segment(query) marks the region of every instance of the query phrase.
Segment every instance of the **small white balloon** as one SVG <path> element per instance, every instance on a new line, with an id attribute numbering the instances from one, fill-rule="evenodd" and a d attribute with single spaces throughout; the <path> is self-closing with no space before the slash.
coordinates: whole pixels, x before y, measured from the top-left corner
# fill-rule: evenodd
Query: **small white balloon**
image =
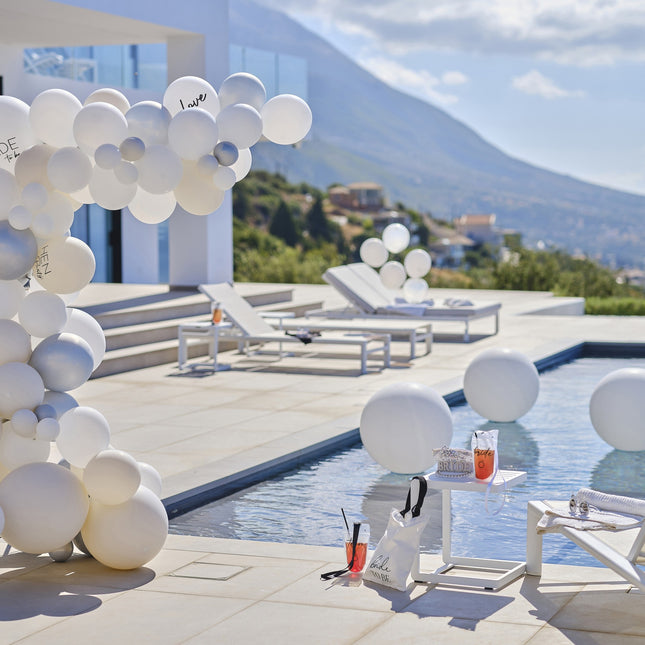
<path id="1" fill-rule="evenodd" d="M 20 436 L 28 438 L 33 438 L 36 433 L 36 427 L 38 423 L 38 419 L 35 413 L 29 409 L 19 409 L 12 415 L 10 420 L 13 431 Z"/>
<path id="2" fill-rule="evenodd" d="M 169 111 L 159 103 L 154 101 L 143 101 L 133 105 L 126 114 L 126 119 L 128 123 L 128 132 L 129 138 L 136 138 L 141 140 L 146 147 L 152 145 L 163 145 L 167 144 L 168 138 L 168 127 L 171 120 L 171 115 Z"/>
<path id="3" fill-rule="evenodd" d="M 48 192 L 46 187 L 39 183 L 35 182 L 28 184 L 22 189 L 20 198 L 23 205 L 33 213 L 38 213 L 43 209 L 48 199 Z"/>
<path id="4" fill-rule="evenodd" d="M 28 293 L 21 303 L 18 314 L 20 323 L 28 333 L 37 338 L 43 338 L 61 332 L 67 321 L 67 312 L 64 300 L 56 294 L 45 290 L 39 290 Z"/>
<path id="5" fill-rule="evenodd" d="M 50 239 L 54 233 L 54 223 L 51 217 L 48 213 L 41 212 L 34 215 L 32 221 L 30 228 L 39 241 Z"/>
<path id="6" fill-rule="evenodd" d="M 65 562 L 70 559 L 73 554 L 74 546 L 73 542 L 69 542 L 63 546 L 48 553 L 51 559 L 55 562 Z"/>
<path id="7" fill-rule="evenodd" d="M 169 192 L 158 194 L 149 193 L 139 186 L 135 195 L 128 207 L 133 216 L 144 223 L 152 224 L 156 224 L 166 220 L 170 217 L 176 208 L 177 202 L 173 193 Z"/>
<path id="8" fill-rule="evenodd" d="M 212 155 L 208 154 L 201 157 L 200 158 L 197 163 L 197 170 L 205 176 L 212 177 L 219 166 L 219 161 Z"/>
<path id="9" fill-rule="evenodd" d="M 183 166 L 179 155 L 168 147 L 163 145 L 152 145 L 147 147 L 145 154 L 136 164 L 139 174 L 138 185 L 148 193 L 157 194 L 166 193 L 174 189 L 179 183 L 182 177 Z"/>
<path id="10" fill-rule="evenodd" d="M 311 110 L 305 101 L 295 95 L 281 94 L 270 99 L 262 108 L 261 113 L 263 125 L 263 133 L 266 138 L 275 143 L 286 145 L 294 144 L 302 140 L 308 133 L 312 124 L 312 115 Z"/>
<path id="11" fill-rule="evenodd" d="M 78 407 L 78 403 L 74 397 L 69 394 L 64 392 L 46 391 L 43 400 L 43 404 L 51 405 L 55 410 L 57 420 L 66 412 L 74 407 Z"/>
<path id="12" fill-rule="evenodd" d="M 72 465 L 78 468 L 84 468 L 91 459 L 101 451 L 108 448 L 110 440 L 110 431 L 108 422 L 102 414 L 93 408 L 82 406 L 77 406 L 67 411 L 59 418 L 60 428 L 60 433 L 57 438 L 56 445 L 62 456 Z"/>
<path id="13" fill-rule="evenodd" d="M 220 141 L 215 147 L 213 151 L 213 155 L 222 166 L 232 166 L 237 160 L 239 155 L 238 148 L 233 143 L 226 141 Z"/>
<path id="14" fill-rule="evenodd" d="M 217 123 L 219 130 L 219 136 L 221 140 L 233 143 L 239 149 L 243 149 L 248 148 L 258 142 L 262 134 L 262 118 L 257 110 L 249 105 L 243 104 L 233 104 L 221 110 L 217 117 Z"/>
<path id="15" fill-rule="evenodd" d="M 25 230 L 31 226 L 33 217 L 31 211 L 21 204 L 19 204 L 11 208 L 8 215 L 8 220 L 12 227 L 18 230 Z"/>
<path id="16" fill-rule="evenodd" d="M 183 110 L 190 108 L 200 108 L 210 112 L 213 116 L 217 116 L 220 110 L 220 104 L 218 96 L 215 90 L 208 82 L 201 78 L 193 76 L 183 76 L 170 83 L 165 92 L 163 98 L 163 104 L 169 111 L 172 116 Z"/>
<path id="17" fill-rule="evenodd" d="M 88 184 L 92 174 L 92 165 L 90 160 L 86 154 L 82 152 L 78 147 L 62 147 L 54 153 L 49 160 L 47 168 L 48 177 L 54 187 L 62 192 L 69 193 L 80 190 Z"/>
<path id="18" fill-rule="evenodd" d="M 102 88 L 92 92 L 84 101 L 84 105 L 87 105 L 98 102 L 111 104 L 124 114 L 126 114 L 130 107 L 129 101 L 124 94 L 117 90 L 112 88 Z"/>
<path id="19" fill-rule="evenodd" d="M 404 261 L 404 265 L 408 276 L 411 278 L 422 278 L 430 271 L 432 263 L 431 257 L 428 252 L 422 249 L 414 249 L 407 254 Z"/>
<path id="20" fill-rule="evenodd" d="M 379 271 L 382 283 L 386 288 L 394 290 L 400 289 L 403 285 L 406 279 L 405 269 L 401 263 L 396 261 L 389 261 L 381 267 L 380 271 Z"/>
<path id="21" fill-rule="evenodd" d="M 140 159 L 145 152 L 145 143 L 138 137 L 131 136 L 124 140 L 119 147 L 119 150 L 123 159 L 127 161 L 136 161 Z"/>
<path id="22" fill-rule="evenodd" d="M 394 253 L 399 253 L 404 250 L 408 246 L 410 239 L 410 234 L 407 228 L 402 224 L 398 223 L 394 223 L 387 226 L 384 230 L 382 236 L 383 243 L 389 252 Z"/>
<path id="23" fill-rule="evenodd" d="M 47 166 L 50 158 L 58 148 L 45 144 L 37 144 L 24 151 L 18 158 L 15 165 L 15 175 L 18 186 L 22 188 L 31 183 L 38 183 L 42 184 L 49 190 L 53 189 L 47 174 Z"/>
<path id="24" fill-rule="evenodd" d="M 94 153 L 94 158 L 97 166 L 105 170 L 113 170 L 121 161 L 121 154 L 118 147 L 111 143 L 106 143 L 99 146 Z"/>
<path id="25" fill-rule="evenodd" d="M 212 150 L 218 141 L 218 124 L 209 112 L 200 108 L 191 108 L 179 112 L 172 119 L 168 128 L 168 146 L 183 159 L 195 161 Z"/>
<path id="26" fill-rule="evenodd" d="M 141 475 L 141 485 L 151 490 L 157 497 L 161 497 L 162 489 L 162 479 L 160 473 L 150 464 L 143 462 L 137 462 Z"/>
<path id="27" fill-rule="evenodd" d="M 197 215 L 207 215 L 220 207 L 224 199 L 225 192 L 216 187 L 212 181 L 198 170 L 196 162 L 190 162 L 186 161 L 184 164 L 184 170 L 183 175 L 179 184 L 174 190 L 174 194 L 178 204 L 185 210 L 190 213 Z"/>
<path id="28" fill-rule="evenodd" d="M 228 76 L 223 82 L 218 92 L 221 108 L 237 103 L 244 103 L 250 105 L 254 108 L 259 111 L 262 107 L 266 100 L 266 90 L 260 79 L 253 75 L 245 72 L 240 72 Z"/>
<path id="29" fill-rule="evenodd" d="M 114 173 L 117 180 L 124 184 L 133 184 L 137 182 L 139 173 L 137 167 L 133 163 L 126 161 L 121 161 L 114 169 Z"/>
<path id="30" fill-rule="evenodd" d="M 388 256 L 388 252 L 380 238 L 367 238 L 361 245 L 359 252 L 362 261 L 372 267 L 377 268 L 381 267 L 387 260 Z"/>
<path id="31" fill-rule="evenodd" d="M 405 300 L 410 303 L 417 304 L 422 302 L 425 298 L 428 290 L 428 286 L 425 280 L 421 278 L 408 278 L 403 285 L 403 292 Z"/>
<path id="32" fill-rule="evenodd" d="M 213 176 L 213 182 L 217 188 L 223 191 L 230 189 L 236 182 L 236 176 L 234 171 L 229 167 L 221 165 L 215 172 Z"/>
<path id="33" fill-rule="evenodd" d="M 36 438 L 45 442 L 51 442 L 55 441 L 60 431 L 59 423 L 57 419 L 49 418 L 45 418 L 38 421 L 36 428 Z"/>
<path id="34" fill-rule="evenodd" d="M 109 449 L 100 452 L 87 463 L 83 475 L 83 482 L 90 497 L 104 504 L 111 505 L 121 504 L 133 497 L 141 483 L 141 473 L 135 459 L 124 451 Z"/>

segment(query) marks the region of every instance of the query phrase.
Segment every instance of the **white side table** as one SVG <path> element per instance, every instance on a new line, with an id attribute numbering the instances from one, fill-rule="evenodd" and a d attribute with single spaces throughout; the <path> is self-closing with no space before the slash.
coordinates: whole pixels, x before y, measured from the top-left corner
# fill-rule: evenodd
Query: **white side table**
<path id="1" fill-rule="evenodd" d="M 218 362 L 218 354 L 219 332 L 223 329 L 229 329 L 233 327 L 232 323 L 228 322 L 222 322 L 215 324 L 208 322 L 198 322 L 194 323 L 184 324 L 178 326 L 178 361 L 179 369 L 183 370 L 186 366 L 187 360 L 187 338 L 197 338 L 206 339 L 209 344 L 209 355 L 212 361 L 204 363 L 192 363 L 190 367 L 195 367 L 200 366 L 209 367 L 215 372 L 231 369 L 231 366 L 227 364 L 222 364 Z"/>
<path id="2" fill-rule="evenodd" d="M 453 556 L 451 550 L 451 494 L 453 490 L 458 491 L 485 492 L 488 486 L 488 481 L 473 478 L 464 480 L 440 477 L 433 473 L 426 477 L 428 488 L 442 490 L 442 559 L 444 564 L 433 572 L 422 572 L 418 555 L 415 561 L 411 574 L 414 581 L 478 587 L 495 590 L 504 586 L 524 573 L 526 569 L 526 562 L 500 560 Z M 525 481 L 528 473 L 521 471 L 498 471 L 490 489 L 490 493 L 501 492 Z M 457 568 L 472 571 L 472 575 L 451 574 L 447 572 Z M 489 575 L 485 576 L 481 575 L 485 570 Z M 490 575 L 496 572 L 496 576 Z"/>

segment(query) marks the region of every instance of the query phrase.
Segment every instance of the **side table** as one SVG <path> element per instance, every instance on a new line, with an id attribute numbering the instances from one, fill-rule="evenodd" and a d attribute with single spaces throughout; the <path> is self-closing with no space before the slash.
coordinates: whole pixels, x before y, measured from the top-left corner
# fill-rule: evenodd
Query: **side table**
<path id="1" fill-rule="evenodd" d="M 481 587 L 492 590 L 500 588 L 523 574 L 526 569 L 526 562 L 500 560 L 453 556 L 451 550 L 451 497 L 452 491 L 486 492 L 489 484 L 488 480 L 445 478 L 433 473 L 426 477 L 428 488 L 442 490 L 442 560 L 444 564 L 433 572 L 421 572 L 418 554 L 413 566 L 411 574 L 414 581 L 431 583 Z M 491 493 L 503 491 L 525 481 L 528 473 L 521 471 L 498 471 L 490 488 Z M 457 568 L 473 571 L 473 575 L 449 574 L 448 571 Z M 481 575 L 485 570 L 489 576 Z"/>
<path id="2" fill-rule="evenodd" d="M 218 352 L 219 334 L 220 330 L 232 328 L 232 323 L 228 322 L 222 322 L 215 324 L 208 322 L 197 322 L 179 325 L 178 330 L 178 363 L 179 369 L 184 369 L 187 362 L 187 338 L 197 338 L 206 339 L 209 344 L 209 355 L 212 361 L 205 363 L 193 363 L 189 366 L 194 367 L 200 366 L 209 367 L 216 372 L 230 369 L 230 365 L 218 363 Z"/>

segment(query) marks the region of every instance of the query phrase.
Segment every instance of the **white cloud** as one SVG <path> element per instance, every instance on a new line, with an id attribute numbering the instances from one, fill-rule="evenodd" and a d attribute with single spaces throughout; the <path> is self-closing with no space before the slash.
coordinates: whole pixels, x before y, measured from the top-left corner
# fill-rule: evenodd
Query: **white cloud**
<path id="1" fill-rule="evenodd" d="M 519 55 L 583 66 L 612 64 L 621 60 L 645 60 L 645 4 L 640 0 L 432 0 L 353 0 L 258 0 L 263 3 L 296 16 L 312 14 L 326 20 L 332 18 L 337 28 L 373 39 L 383 51 L 393 55 L 422 50 L 446 50 Z"/>
<path id="2" fill-rule="evenodd" d="M 420 98 L 442 105 L 448 105 L 456 103 L 459 99 L 456 95 L 440 91 L 443 83 L 447 85 L 443 74 L 442 80 L 425 70 L 413 70 L 393 60 L 382 57 L 362 57 L 358 61 L 364 68 L 384 82 L 391 86 Z M 468 78 L 459 72 L 448 72 L 450 78 L 464 77 L 459 82 L 464 82 Z"/>
<path id="3" fill-rule="evenodd" d="M 462 85 L 468 82 L 469 78 L 464 74 L 459 71 L 453 70 L 451 71 L 447 71 L 442 74 L 441 79 L 442 83 L 446 85 Z"/>
<path id="4" fill-rule="evenodd" d="M 536 95 L 549 100 L 555 99 L 576 97 L 577 98 L 584 96 L 584 92 L 577 90 L 572 91 L 563 89 L 557 86 L 553 80 L 545 76 L 536 70 L 533 70 L 521 76 L 514 77 L 512 80 L 512 86 L 519 91 L 531 95 Z"/>

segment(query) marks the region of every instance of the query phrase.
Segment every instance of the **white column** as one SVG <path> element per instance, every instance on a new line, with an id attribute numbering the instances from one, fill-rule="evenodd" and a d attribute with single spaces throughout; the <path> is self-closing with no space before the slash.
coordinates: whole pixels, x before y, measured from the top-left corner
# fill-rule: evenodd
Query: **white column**
<path id="1" fill-rule="evenodd" d="M 144 223 L 134 217 L 126 207 L 121 213 L 122 235 L 122 283 L 155 284 L 159 282 L 159 255 L 158 226 Z"/>

